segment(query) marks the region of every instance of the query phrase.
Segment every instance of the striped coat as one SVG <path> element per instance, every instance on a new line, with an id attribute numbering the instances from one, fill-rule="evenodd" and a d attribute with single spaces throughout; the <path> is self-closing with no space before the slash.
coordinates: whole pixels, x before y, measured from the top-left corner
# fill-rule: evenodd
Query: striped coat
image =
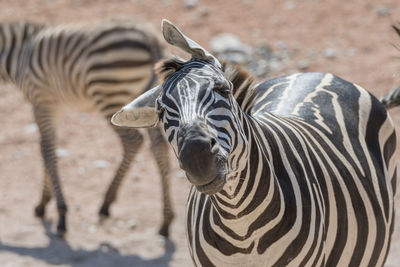
<path id="1" fill-rule="evenodd" d="M 134 98 L 152 86 L 157 79 L 153 69 L 154 63 L 163 57 L 164 50 L 152 28 L 144 23 L 128 18 L 112 18 L 88 23 L 66 24 L 52 26 L 21 22 L 0 24 L 0 77 L 5 81 L 14 83 L 33 106 L 33 113 L 40 132 L 41 142 L 41 150 L 44 162 L 44 183 L 41 201 L 35 210 L 36 216 L 43 217 L 46 205 L 54 192 L 59 213 L 58 232 L 61 236 L 66 230 L 65 218 L 67 210 L 60 183 L 55 152 L 56 144 L 56 127 L 60 111 L 65 107 L 86 111 L 99 111 L 107 120 L 130 99 Z M 113 128 L 120 138 L 123 149 L 123 158 L 110 185 L 99 213 L 102 218 L 109 216 L 109 207 L 115 199 L 120 185 L 135 155 L 143 142 L 142 134 L 134 129 Z M 168 147 L 159 128 L 148 130 L 152 144 L 152 151 L 157 162 L 163 183 L 164 221 L 160 231 L 161 235 L 168 235 L 168 228 L 173 216 L 169 194 L 169 176 Z"/>
<path id="2" fill-rule="evenodd" d="M 111 121 L 116 125 L 134 127 L 151 127 L 159 121 L 163 124 L 168 139 L 192 187 L 187 202 L 187 228 L 189 249 L 195 266 L 382 266 L 386 258 L 393 229 L 393 199 L 396 189 L 396 136 L 394 126 L 384 104 L 361 87 L 328 73 L 301 73 L 275 78 L 253 86 L 253 78 L 239 67 L 230 67 L 222 64 L 206 50 L 185 35 L 172 23 L 163 20 L 163 33 L 166 41 L 191 54 L 192 58 L 188 61 L 173 59 L 161 62 L 157 69 L 164 82 L 138 97 L 114 115 Z"/>
<path id="3" fill-rule="evenodd" d="M 391 120 L 382 104 L 365 90 L 330 74 L 306 73 L 276 78 L 260 84 L 243 97 L 241 105 L 243 112 L 242 122 L 248 143 L 247 151 L 242 151 L 247 157 L 237 173 L 238 179 L 232 184 L 225 186 L 223 191 L 213 196 L 207 196 L 192 188 L 187 208 L 187 222 L 189 241 L 194 262 L 200 266 L 260 266 L 259 262 L 266 262 L 265 266 L 382 266 L 389 248 L 390 238 L 393 228 L 393 195 L 396 182 L 395 159 L 396 138 Z"/>

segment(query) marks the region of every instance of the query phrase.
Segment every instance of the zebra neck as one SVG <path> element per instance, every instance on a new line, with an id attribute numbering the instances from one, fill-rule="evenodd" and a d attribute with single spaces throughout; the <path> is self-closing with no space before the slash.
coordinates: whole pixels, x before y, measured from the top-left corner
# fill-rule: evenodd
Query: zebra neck
<path id="1" fill-rule="evenodd" d="M 232 163 L 232 170 L 227 179 L 227 183 L 223 190 L 212 198 L 212 202 L 218 214 L 227 219 L 237 218 L 242 223 L 245 221 L 246 213 L 257 208 L 261 203 L 264 210 L 266 205 L 274 205 L 280 202 L 280 192 L 270 163 L 272 159 L 272 155 L 261 149 L 261 142 L 271 142 L 262 139 L 265 138 L 265 135 L 261 136 L 259 132 L 260 124 L 246 114 L 241 117 L 241 125 L 246 139 L 239 143 L 243 146 L 233 158 L 237 160 Z M 271 202 L 276 201 L 276 203 Z"/>

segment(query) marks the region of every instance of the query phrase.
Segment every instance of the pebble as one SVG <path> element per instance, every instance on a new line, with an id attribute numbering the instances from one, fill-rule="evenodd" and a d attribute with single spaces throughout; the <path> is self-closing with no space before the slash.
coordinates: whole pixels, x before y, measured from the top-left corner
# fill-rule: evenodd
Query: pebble
<path id="1" fill-rule="evenodd" d="M 284 9 L 287 10 L 291 10 L 295 8 L 296 7 L 296 3 L 292 1 L 286 1 L 283 5 Z"/>
<path id="2" fill-rule="evenodd" d="M 134 229 L 136 227 L 137 223 L 135 219 L 131 219 L 127 222 L 127 226 L 131 229 Z"/>
<path id="3" fill-rule="evenodd" d="M 93 233 L 97 232 L 97 230 L 96 226 L 92 225 L 90 225 L 88 229 L 89 233 Z"/>
<path id="4" fill-rule="evenodd" d="M 207 7 L 203 7 L 199 12 L 200 17 L 205 18 L 203 17 L 208 17 L 210 15 L 210 11 Z"/>
<path id="5" fill-rule="evenodd" d="M 335 49 L 331 48 L 328 48 L 324 49 L 323 53 L 326 58 L 332 59 L 336 57 L 336 53 L 337 54 Z"/>
<path id="6" fill-rule="evenodd" d="M 196 0 L 186 0 L 185 3 L 185 8 L 190 9 L 192 9 L 196 7 L 198 3 L 198 1 Z"/>
<path id="7" fill-rule="evenodd" d="M 27 134 L 31 134 L 36 132 L 38 131 L 38 127 L 36 123 L 32 123 L 26 126 L 25 127 L 25 131 Z"/>
<path id="8" fill-rule="evenodd" d="M 105 160 L 97 160 L 93 162 L 93 166 L 97 169 L 104 169 L 108 167 L 109 166 L 109 162 Z"/>
<path id="9" fill-rule="evenodd" d="M 297 63 L 297 68 L 302 71 L 304 71 L 309 68 L 310 64 L 309 64 L 308 60 L 303 60 L 305 59 L 301 60 Z"/>
<path id="10" fill-rule="evenodd" d="M 60 148 L 59 148 L 57 149 L 56 150 L 56 156 L 59 158 L 65 158 L 69 156 L 70 154 L 68 150 Z"/>
<path id="11" fill-rule="evenodd" d="M 250 53 L 251 51 L 251 47 L 241 42 L 241 41 L 236 35 L 229 33 L 220 33 L 211 39 L 210 44 L 211 51 L 214 53 L 223 53 L 227 51 L 235 52 Z"/>
<path id="12" fill-rule="evenodd" d="M 118 253 L 118 249 L 114 247 L 110 244 L 106 243 L 101 243 L 99 247 L 100 247 L 101 252 L 106 253 L 110 253 L 110 252 L 114 253 Z"/>
<path id="13" fill-rule="evenodd" d="M 279 61 L 275 59 L 272 59 L 269 63 L 270 70 L 278 72 L 282 71 L 284 67 L 282 63 Z"/>
<path id="14" fill-rule="evenodd" d="M 274 52 L 268 44 L 263 44 L 255 46 L 251 46 L 243 42 L 235 35 L 231 33 L 221 33 L 212 38 L 209 46 L 212 54 L 216 55 L 219 59 L 226 60 L 227 62 L 239 64 L 246 68 L 256 77 L 264 79 L 268 76 L 271 71 L 282 71 L 290 62 L 290 58 L 289 51 L 285 42 L 279 40 L 275 43 L 277 48 Z M 302 69 L 308 68 L 309 63 L 308 62 L 300 62 L 299 65 Z M 254 31 L 256 35 L 258 31 Z"/>
<path id="15" fill-rule="evenodd" d="M 379 7 L 377 10 L 377 15 L 382 17 L 391 15 L 392 13 L 391 7 L 385 6 L 381 6 L 383 7 Z"/>

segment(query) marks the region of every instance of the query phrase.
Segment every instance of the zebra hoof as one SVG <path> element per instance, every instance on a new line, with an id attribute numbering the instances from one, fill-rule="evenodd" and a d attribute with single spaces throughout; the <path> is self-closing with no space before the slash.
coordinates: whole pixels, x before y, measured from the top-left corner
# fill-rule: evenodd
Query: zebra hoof
<path id="1" fill-rule="evenodd" d="M 60 225 L 60 223 L 57 227 L 57 235 L 58 237 L 63 239 L 65 236 L 67 231 L 65 225 Z"/>
<path id="2" fill-rule="evenodd" d="M 41 205 L 37 206 L 34 210 L 35 216 L 39 218 L 43 218 L 45 214 L 45 210 L 44 206 Z"/>
<path id="3" fill-rule="evenodd" d="M 108 219 L 110 215 L 108 207 L 107 208 L 103 206 L 100 210 L 99 213 L 99 222 L 102 223 L 107 219 Z"/>
<path id="4" fill-rule="evenodd" d="M 57 229 L 57 237 L 61 238 L 59 239 L 64 239 L 66 234 L 66 230 Z"/>
<path id="5" fill-rule="evenodd" d="M 67 229 L 65 220 L 65 216 L 61 216 L 59 220 L 59 222 L 57 226 L 57 234 L 60 238 L 64 238 L 65 235 L 67 231 Z"/>
<path id="6" fill-rule="evenodd" d="M 170 237 L 169 236 L 169 227 L 166 225 L 164 225 L 160 228 L 159 233 L 160 235 L 166 238 Z"/>

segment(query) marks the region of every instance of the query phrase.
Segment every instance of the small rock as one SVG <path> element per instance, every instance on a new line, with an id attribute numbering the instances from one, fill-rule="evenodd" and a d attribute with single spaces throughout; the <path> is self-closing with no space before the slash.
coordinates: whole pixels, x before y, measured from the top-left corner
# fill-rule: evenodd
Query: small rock
<path id="1" fill-rule="evenodd" d="M 134 229 L 135 228 L 137 224 L 135 219 L 131 219 L 127 222 L 127 226 L 131 229 Z"/>
<path id="2" fill-rule="evenodd" d="M 227 52 L 223 53 L 217 55 L 220 59 L 228 61 L 233 63 L 242 64 L 246 63 L 249 59 L 249 56 L 245 54 L 238 52 Z"/>
<path id="3" fill-rule="evenodd" d="M 279 50 L 287 50 L 287 43 L 286 45 L 285 41 L 280 40 L 276 42 L 276 45 Z"/>
<path id="4" fill-rule="evenodd" d="M 60 149 L 56 149 L 56 156 L 59 158 L 63 158 L 68 157 L 70 153 L 69 152 L 68 150 L 59 148 Z"/>
<path id="5" fill-rule="evenodd" d="M 210 12 L 210 11 L 207 7 L 203 7 L 199 12 L 200 17 L 204 18 L 205 17 L 209 16 Z"/>
<path id="6" fill-rule="evenodd" d="M 328 58 L 332 59 L 336 57 L 336 50 L 332 48 L 327 48 L 325 49 L 324 49 L 323 53 L 326 58 Z"/>
<path id="7" fill-rule="evenodd" d="M 27 134 L 31 134 L 36 132 L 38 131 L 38 127 L 36 123 L 32 123 L 26 126 L 25 127 L 25 131 Z"/>
<path id="8" fill-rule="evenodd" d="M 279 61 L 275 59 L 273 59 L 269 62 L 269 66 L 272 71 L 278 72 L 282 71 L 284 67 L 283 68 L 283 64 Z"/>
<path id="9" fill-rule="evenodd" d="M 211 40 L 210 45 L 211 51 L 218 57 L 227 61 L 239 64 L 243 64 L 249 61 L 252 50 L 252 48 L 246 44 L 242 43 L 238 37 L 230 33 L 223 33 L 217 35 Z"/>
<path id="10" fill-rule="evenodd" d="M 90 225 L 88 229 L 89 233 L 93 233 L 97 232 L 97 228 L 93 225 Z"/>
<path id="11" fill-rule="evenodd" d="M 383 6 L 384 7 L 379 7 L 377 11 L 377 15 L 382 17 L 391 15 L 392 13 L 391 7 Z"/>
<path id="12" fill-rule="evenodd" d="M 97 169 L 104 169 L 108 167 L 109 166 L 109 162 L 105 160 L 97 160 L 93 162 L 94 167 Z"/>
<path id="13" fill-rule="evenodd" d="M 260 58 L 267 59 L 271 59 L 273 57 L 273 53 L 271 49 L 268 45 L 261 45 L 257 47 L 256 47 L 255 51 L 255 55 Z"/>
<path id="14" fill-rule="evenodd" d="M 186 0 L 185 3 L 185 8 L 190 9 L 192 9 L 196 7 L 198 3 L 198 1 L 196 0 Z"/>
<path id="15" fill-rule="evenodd" d="M 99 247 L 100 247 L 100 250 L 104 253 L 110 253 L 110 252 L 114 253 L 118 253 L 118 249 L 114 247 L 110 244 L 106 243 L 101 243 Z"/>
<path id="16" fill-rule="evenodd" d="M 303 71 L 309 68 L 310 64 L 309 64 L 308 60 L 301 60 L 297 63 L 297 67 L 298 69 Z"/>
<path id="17" fill-rule="evenodd" d="M 296 7 L 296 3 L 292 1 L 288 1 L 286 2 L 285 2 L 283 6 L 285 10 L 291 10 L 295 8 Z"/>
<path id="18" fill-rule="evenodd" d="M 210 45 L 211 51 L 215 53 L 223 53 L 228 51 L 231 52 L 240 52 L 245 53 L 247 54 L 251 52 L 251 47 L 247 45 L 242 43 L 239 38 L 235 35 L 230 33 L 221 33 L 212 38 Z"/>

